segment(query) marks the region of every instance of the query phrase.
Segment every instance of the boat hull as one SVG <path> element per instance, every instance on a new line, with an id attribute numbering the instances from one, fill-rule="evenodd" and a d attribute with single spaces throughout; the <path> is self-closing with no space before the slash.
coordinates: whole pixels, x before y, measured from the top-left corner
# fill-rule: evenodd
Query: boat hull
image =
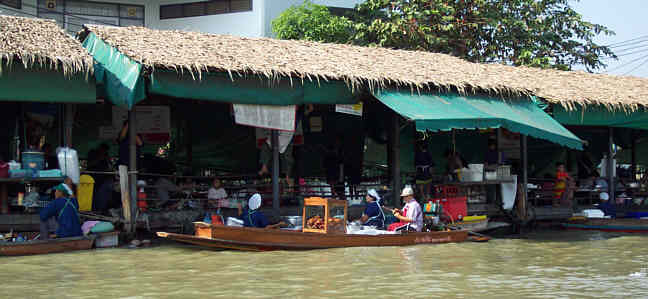
<path id="1" fill-rule="evenodd" d="M 15 243 L 0 244 L 0 256 L 18 256 L 29 255 L 46 254 L 91 249 L 94 242 L 94 238 L 78 237 L 72 238 L 64 238 L 45 241 L 31 241 Z"/>
<path id="2" fill-rule="evenodd" d="M 648 220 L 638 219 L 588 219 L 584 220 L 576 220 L 561 224 L 567 229 L 586 230 L 594 230 L 610 232 L 646 233 L 648 233 Z"/>
<path id="3" fill-rule="evenodd" d="M 334 248 L 353 247 L 398 246 L 405 246 L 423 244 L 433 244 L 457 242 L 464 242 L 468 237 L 468 231 L 430 232 L 423 233 L 413 232 L 403 234 L 368 236 L 370 235 L 327 234 L 265 229 L 220 226 L 208 227 L 197 227 L 197 236 L 160 232 L 158 236 L 171 239 L 177 241 L 212 248 L 219 248 L 256 251 L 285 250 L 304 250 Z"/>

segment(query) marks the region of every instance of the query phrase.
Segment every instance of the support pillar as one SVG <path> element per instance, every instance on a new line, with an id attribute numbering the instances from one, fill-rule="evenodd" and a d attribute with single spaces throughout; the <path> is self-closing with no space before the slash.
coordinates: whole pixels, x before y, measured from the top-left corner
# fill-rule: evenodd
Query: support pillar
<path id="1" fill-rule="evenodd" d="M 608 133 L 609 140 L 608 149 L 607 170 L 608 185 L 609 199 L 612 203 L 616 202 L 615 195 L 615 185 L 613 163 L 613 156 L 614 132 L 612 127 L 610 127 Z"/>
<path id="2" fill-rule="evenodd" d="M 273 211 L 277 218 L 280 216 L 280 205 L 279 182 L 279 145 L 278 130 L 271 130 L 272 161 L 273 165 L 272 170 L 272 181 L 273 203 Z"/>
<path id="3" fill-rule="evenodd" d="M 400 116 L 396 113 L 393 113 L 392 122 L 392 164 L 393 164 L 391 168 L 392 172 L 391 174 L 392 178 L 394 199 L 394 203 L 397 207 L 399 204 L 398 199 L 400 194 L 401 188 L 400 163 L 400 127 L 399 120 Z"/>
<path id="4" fill-rule="evenodd" d="M 522 206 L 520 212 L 522 218 L 526 221 L 526 208 L 528 204 L 528 154 L 527 139 L 527 135 L 521 135 L 521 181 L 522 187 L 521 189 L 523 193 Z"/>
<path id="5" fill-rule="evenodd" d="M 134 107 L 128 112 L 129 122 L 128 134 L 129 138 L 129 184 L 130 190 L 129 194 L 131 199 L 129 202 L 131 211 L 132 211 L 131 215 L 136 215 L 137 181 L 137 127 L 135 107 Z M 128 207 L 123 207 L 124 210 Z M 134 224 L 132 227 L 134 230 Z"/>
<path id="6" fill-rule="evenodd" d="M 632 181 L 636 181 L 637 169 L 636 151 L 637 143 L 637 135 L 635 130 L 632 130 L 631 133 L 631 165 Z"/>

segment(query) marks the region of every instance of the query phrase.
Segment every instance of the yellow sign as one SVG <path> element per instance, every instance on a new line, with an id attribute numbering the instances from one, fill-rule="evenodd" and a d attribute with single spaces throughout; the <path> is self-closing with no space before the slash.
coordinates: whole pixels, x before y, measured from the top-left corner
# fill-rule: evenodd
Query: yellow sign
<path id="1" fill-rule="evenodd" d="M 128 7 L 127 9 L 127 13 L 128 17 L 137 17 L 137 8 L 135 7 Z"/>
<path id="2" fill-rule="evenodd" d="M 358 116 L 362 116 L 363 112 L 363 104 L 364 103 L 360 102 L 359 103 L 351 105 L 341 104 L 337 104 L 336 107 L 335 111 L 341 113 L 349 114 Z"/>

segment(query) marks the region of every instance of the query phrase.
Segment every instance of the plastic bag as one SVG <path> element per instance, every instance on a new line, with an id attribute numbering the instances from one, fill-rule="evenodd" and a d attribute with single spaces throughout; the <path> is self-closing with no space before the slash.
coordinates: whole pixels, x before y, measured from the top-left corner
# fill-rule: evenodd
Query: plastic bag
<path id="1" fill-rule="evenodd" d="M 77 153 L 74 149 L 66 147 L 61 147 L 56 150 L 60 169 L 63 175 L 69 177 L 73 182 L 73 183 L 78 185 L 80 180 L 80 174 L 79 161 Z"/>

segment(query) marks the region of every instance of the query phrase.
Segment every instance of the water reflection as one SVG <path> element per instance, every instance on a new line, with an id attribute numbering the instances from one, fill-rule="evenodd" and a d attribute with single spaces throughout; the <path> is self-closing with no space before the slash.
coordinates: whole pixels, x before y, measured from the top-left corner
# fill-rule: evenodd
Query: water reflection
<path id="1" fill-rule="evenodd" d="M 577 232 L 550 231 L 534 233 L 515 239 L 499 239 L 486 243 L 473 243 L 375 248 L 350 248 L 314 251 L 249 253 L 230 251 L 211 251 L 189 246 L 173 245 L 137 250 L 120 249 L 98 250 L 65 254 L 0 259 L 0 279 L 3 283 L 2 297 L 56 298 L 177 298 L 226 296 L 271 298 L 280 297 L 395 297 L 404 295 L 418 297 L 546 298 L 599 297 L 646 297 L 648 293 L 648 254 L 644 248 L 648 236 Z"/>

